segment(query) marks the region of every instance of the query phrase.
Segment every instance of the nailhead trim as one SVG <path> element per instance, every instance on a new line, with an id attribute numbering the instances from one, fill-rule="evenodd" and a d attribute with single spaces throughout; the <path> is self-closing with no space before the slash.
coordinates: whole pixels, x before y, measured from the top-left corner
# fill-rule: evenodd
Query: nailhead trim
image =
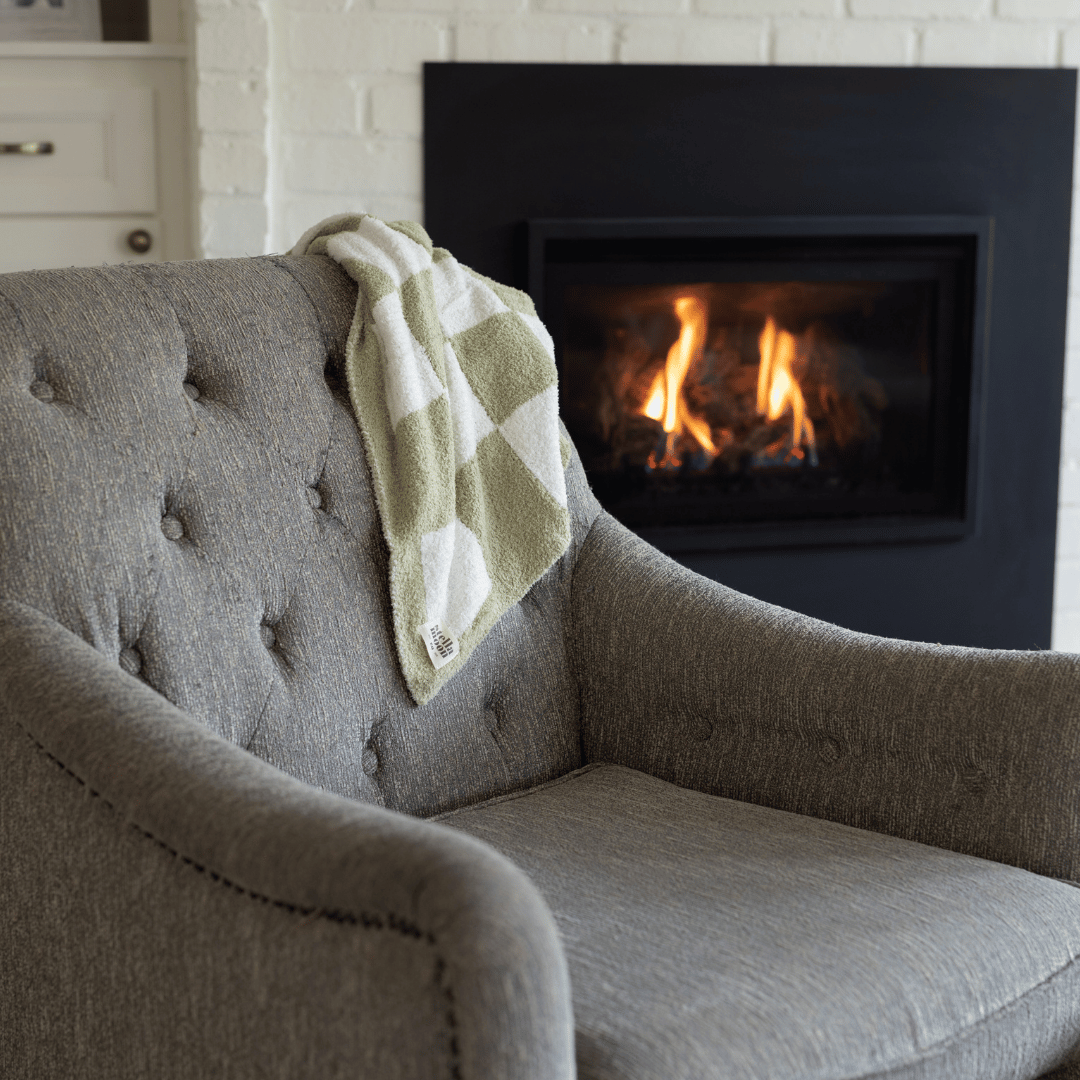
<path id="1" fill-rule="evenodd" d="M 429 944 L 435 951 L 436 983 L 440 989 L 447 1006 L 445 1017 L 450 1036 L 450 1080 L 462 1080 L 454 990 L 446 981 L 447 966 L 438 948 L 436 939 L 431 932 L 422 930 L 413 922 L 391 913 L 382 915 L 363 912 L 354 913 L 303 906 L 275 899 L 242 886 L 182 854 L 147 830 L 130 821 L 131 828 L 177 859 L 213 881 L 238 894 L 307 919 L 317 918 L 340 924 L 375 930 L 386 930 Z M 115 815 L 116 807 L 51 753 L 16 719 L 17 724 L 37 751 L 86 790 L 91 797 L 97 799 Z"/>

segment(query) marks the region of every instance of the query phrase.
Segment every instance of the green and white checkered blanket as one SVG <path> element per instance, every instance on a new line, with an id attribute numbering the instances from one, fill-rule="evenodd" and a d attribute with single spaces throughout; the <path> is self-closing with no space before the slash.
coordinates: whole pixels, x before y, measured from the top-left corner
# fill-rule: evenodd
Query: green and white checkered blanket
<path id="1" fill-rule="evenodd" d="M 566 549 L 570 535 L 564 472 L 571 448 L 560 432 L 553 344 L 527 295 L 469 271 L 443 249 L 435 249 L 421 226 L 355 214 L 331 217 L 305 233 L 291 254 L 328 254 L 359 283 L 356 313 L 347 342 L 346 369 L 352 406 L 368 453 L 381 520 L 390 553 L 390 587 L 397 650 L 408 689 L 419 705 L 431 700 L 508 608 L 516 603 Z"/>

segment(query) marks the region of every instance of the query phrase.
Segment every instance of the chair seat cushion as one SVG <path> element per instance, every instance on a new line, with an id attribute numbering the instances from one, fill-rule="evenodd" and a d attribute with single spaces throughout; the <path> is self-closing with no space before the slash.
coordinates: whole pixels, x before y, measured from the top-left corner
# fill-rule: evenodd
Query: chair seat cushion
<path id="1" fill-rule="evenodd" d="M 689 791 L 620 766 L 593 766 L 538 788 L 445 815 L 439 819 L 490 843 L 527 871 L 553 910 L 564 941 L 571 974 L 580 1080 L 794 1080 L 941 1077 L 950 1080 L 1036 1077 L 1060 1063 L 1080 1041 L 1080 889 L 1004 865 L 803 816 Z"/>

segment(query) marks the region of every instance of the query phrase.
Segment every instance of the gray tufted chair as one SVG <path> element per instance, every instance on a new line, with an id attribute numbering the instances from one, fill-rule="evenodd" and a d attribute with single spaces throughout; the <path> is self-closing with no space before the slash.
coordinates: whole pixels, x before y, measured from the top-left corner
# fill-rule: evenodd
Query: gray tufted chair
<path id="1" fill-rule="evenodd" d="M 1066 882 L 1080 880 L 1080 667 L 1075 656 L 989 652 L 873 639 L 766 605 L 691 574 L 632 536 L 596 506 L 576 458 L 569 466 L 573 543 L 428 707 L 412 706 L 399 675 L 388 620 L 387 561 L 363 453 L 339 370 L 356 287 L 328 260 L 287 257 L 7 275 L 0 279 L 0 1070 L 2 1078 L 396 1078 L 481 1080 L 826 1080 L 1067 1076 L 1080 1046 L 1080 892 Z"/>

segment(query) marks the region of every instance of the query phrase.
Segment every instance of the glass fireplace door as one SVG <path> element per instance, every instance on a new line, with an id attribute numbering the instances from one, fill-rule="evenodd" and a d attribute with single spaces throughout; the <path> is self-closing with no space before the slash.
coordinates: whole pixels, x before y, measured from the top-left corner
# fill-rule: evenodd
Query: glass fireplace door
<path id="1" fill-rule="evenodd" d="M 558 350 L 561 410 L 598 498 L 622 522 L 668 550 L 939 538 L 965 535 L 972 527 L 978 375 L 975 359 L 978 296 L 979 234 L 824 236 L 631 237 L 546 237 L 539 298 Z"/>

